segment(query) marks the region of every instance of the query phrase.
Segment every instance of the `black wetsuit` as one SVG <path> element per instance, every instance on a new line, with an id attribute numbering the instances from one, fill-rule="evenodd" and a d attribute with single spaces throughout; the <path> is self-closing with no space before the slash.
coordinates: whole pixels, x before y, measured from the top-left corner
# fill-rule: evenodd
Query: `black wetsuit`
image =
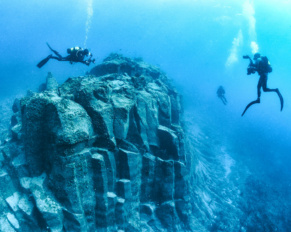
<path id="1" fill-rule="evenodd" d="M 256 62 L 255 66 L 256 70 L 258 73 L 260 77 L 258 82 L 257 89 L 257 93 L 258 99 L 260 98 L 261 94 L 261 88 L 262 88 L 264 92 L 276 92 L 279 90 L 277 89 L 271 89 L 267 88 L 268 72 L 272 72 L 272 68 L 270 65 L 268 71 L 264 70 L 262 62 L 264 62 L 260 59 Z"/>
<path id="2" fill-rule="evenodd" d="M 217 89 L 217 93 L 218 99 L 219 97 L 222 101 L 225 106 L 227 103 L 227 101 L 224 95 L 225 95 L 225 91 L 223 87 L 221 86 Z"/>
<path id="3" fill-rule="evenodd" d="M 254 64 L 250 58 L 250 60 L 251 62 L 248 69 L 250 69 L 251 71 L 248 70 L 248 74 L 252 74 L 256 72 L 258 72 L 258 73 L 260 77 L 257 86 L 257 100 L 250 102 L 246 107 L 244 111 L 241 116 L 243 116 L 247 109 L 252 105 L 258 103 L 260 103 L 261 92 L 261 88 L 262 88 L 264 92 L 276 92 L 278 95 L 280 99 L 281 107 L 281 112 L 283 108 L 283 98 L 281 94 L 278 89 L 279 88 L 273 89 L 271 89 L 267 87 L 268 73 L 271 72 L 272 72 L 272 67 L 271 67 L 269 62 L 268 61 L 268 66 L 267 68 L 262 59 L 263 58 L 258 58 Z"/>
<path id="4" fill-rule="evenodd" d="M 40 68 L 45 64 L 51 59 L 55 59 L 59 61 L 68 61 L 72 64 L 74 62 L 79 62 L 88 65 L 92 62 L 94 63 L 95 61 L 95 59 L 91 60 L 92 55 L 91 52 L 90 54 L 86 48 L 85 50 L 79 47 L 75 47 L 67 50 L 69 54 L 68 56 L 64 57 L 61 56 L 56 50 L 52 49 L 48 43 L 47 44 L 50 49 L 56 56 L 50 55 L 38 63 L 37 66 Z M 90 56 L 88 60 L 84 60 L 86 56 Z"/>

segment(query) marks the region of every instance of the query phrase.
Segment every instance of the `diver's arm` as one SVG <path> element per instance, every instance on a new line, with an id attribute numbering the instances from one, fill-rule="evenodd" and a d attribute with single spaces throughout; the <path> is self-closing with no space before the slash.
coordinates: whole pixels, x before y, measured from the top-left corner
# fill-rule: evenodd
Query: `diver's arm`
<path id="1" fill-rule="evenodd" d="M 245 59 L 249 59 L 250 61 L 249 67 L 250 66 L 255 66 L 254 62 L 253 61 L 250 57 L 251 56 L 246 55 L 242 57 Z"/>
<path id="2" fill-rule="evenodd" d="M 81 60 L 83 61 L 79 60 L 81 61 L 76 61 L 87 65 L 89 65 L 89 64 L 88 60 Z"/>
<path id="3" fill-rule="evenodd" d="M 247 69 L 247 75 L 254 74 L 257 70 L 258 72 L 257 66 L 250 57 L 251 56 L 246 55 L 242 57 L 245 59 L 249 59 L 250 62 Z"/>
<path id="4" fill-rule="evenodd" d="M 88 67 L 90 64 L 91 63 L 95 63 L 95 58 L 94 60 L 88 59 L 89 60 L 77 61 L 79 62 L 87 65 Z"/>

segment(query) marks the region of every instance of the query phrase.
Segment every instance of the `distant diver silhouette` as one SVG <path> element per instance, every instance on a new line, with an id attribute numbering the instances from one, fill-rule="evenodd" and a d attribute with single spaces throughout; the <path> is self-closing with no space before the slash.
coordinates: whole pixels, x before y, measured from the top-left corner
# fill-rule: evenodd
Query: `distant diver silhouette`
<path id="1" fill-rule="evenodd" d="M 243 116 L 249 107 L 253 105 L 254 104 L 260 103 L 261 89 L 262 88 L 264 92 L 275 92 L 277 93 L 280 100 L 281 107 L 281 111 L 282 111 L 284 103 L 284 102 L 283 98 L 278 88 L 274 89 L 267 88 L 267 85 L 268 73 L 272 72 L 272 68 L 268 59 L 266 56 L 262 56 L 258 53 L 254 54 L 254 58 L 255 64 L 253 61 L 249 56 L 243 56 L 244 59 L 249 59 L 250 63 L 247 69 L 247 75 L 253 74 L 258 71 L 259 76 L 260 76 L 257 87 L 257 99 L 249 103 L 246 107 L 241 116 Z"/>
<path id="2" fill-rule="evenodd" d="M 219 86 L 219 88 L 218 88 L 216 93 L 217 93 L 218 98 L 220 98 L 223 104 L 226 105 L 227 103 L 227 101 L 225 97 L 225 91 L 223 87 L 224 86 Z"/>
<path id="3" fill-rule="evenodd" d="M 90 63 L 95 63 L 95 59 L 91 59 L 93 55 L 94 54 L 90 53 L 88 49 L 83 49 L 80 47 L 67 48 L 67 52 L 69 55 L 65 57 L 62 57 L 56 50 L 52 49 L 48 43 L 47 44 L 47 45 L 49 48 L 56 56 L 50 55 L 44 59 L 40 61 L 37 65 L 37 67 L 41 68 L 43 66 L 51 59 L 55 59 L 59 61 L 68 61 L 72 64 L 74 62 L 79 62 L 88 65 L 90 65 Z M 89 55 L 89 59 L 88 60 L 84 60 L 84 58 Z"/>

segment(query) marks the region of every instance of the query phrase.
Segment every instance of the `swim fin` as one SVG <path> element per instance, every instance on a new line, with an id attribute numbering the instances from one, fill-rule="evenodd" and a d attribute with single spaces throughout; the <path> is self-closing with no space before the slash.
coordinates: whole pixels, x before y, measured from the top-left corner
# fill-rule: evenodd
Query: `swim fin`
<path id="1" fill-rule="evenodd" d="M 37 67 L 40 68 L 46 64 L 52 56 L 53 55 L 50 55 L 44 59 L 37 64 Z"/>
<path id="2" fill-rule="evenodd" d="M 57 51 L 52 49 L 50 45 L 47 43 L 46 43 L 50 50 L 56 55 L 60 58 L 62 58 L 62 57 Z"/>
<path id="3" fill-rule="evenodd" d="M 276 91 L 280 99 L 281 108 L 281 112 L 282 111 L 284 103 L 284 101 L 282 96 L 278 89 L 276 89 Z"/>
<path id="4" fill-rule="evenodd" d="M 241 116 L 243 116 L 249 107 L 254 104 L 259 103 L 260 103 L 260 98 L 258 98 L 258 99 L 249 103 L 246 107 L 244 111 Z"/>

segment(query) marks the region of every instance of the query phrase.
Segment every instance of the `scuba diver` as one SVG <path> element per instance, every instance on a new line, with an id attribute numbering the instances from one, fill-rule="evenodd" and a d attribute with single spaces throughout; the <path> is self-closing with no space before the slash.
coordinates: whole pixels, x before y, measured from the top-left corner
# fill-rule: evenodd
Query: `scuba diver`
<path id="1" fill-rule="evenodd" d="M 224 86 L 219 86 L 219 88 L 218 88 L 216 93 L 217 93 L 218 98 L 220 98 L 225 106 L 227 103 L 227 101 L 224 95 L 225 95 L 225 91 L 223 87 Z"/>
<path id="2" fill-rule="evenodd" d="M 52 49 L 48 43 L 47 44 L 47 45 L 49 48 L 56 56 L 50 55 L 41 61 L 37 64 L 37 67 L 41 68 L 43 66 L 51 59 L 55 59 L 59 61 L 68 61 L 72 64 L 74 62 L 79 62 L 85 64 L 89 66 L 91 62 L 94 63 L 95 63 L 95 59 L 91 59 L 93 55 L 94 54 L 90 53 L 88 49 L 83 49 L 80 47 L 67 48 L 67 52 L 69 55 L 65 57 L 63 57 L 56 51 Z M 84 60 L 86 56 L 90 56 L 88 60 Z"/>
<path id="3" fill-rule="evenodd" d="M 267 88 L 267 85 L 268 73 L 272 72 L 272 68 L 268 59 L 266 56 L 262 56 L 258 53 L 254 54 L 254 63 L 253 60 L 247 55 L 242 57 L 245 59 L 249 59 L 250 63 L 247 69 L 247 75 L 250 75 L 256 73 L 254 72 L 258 72 L 259 76 L 260 76 L 257 87 L 257 100 L 250 102 L 246 107 L 241 116 L 243 116 L 249 107 L 254 104 L 259 103 L 260 103 L 261 89 L 262 88 L 264 92 L 275 92 L 277 93 L 280 100 L 281 107 L 281 111 L 282 111 L 284 102 L 281 94 L 278 89 L 279 88 L 273 89 Z"/>

